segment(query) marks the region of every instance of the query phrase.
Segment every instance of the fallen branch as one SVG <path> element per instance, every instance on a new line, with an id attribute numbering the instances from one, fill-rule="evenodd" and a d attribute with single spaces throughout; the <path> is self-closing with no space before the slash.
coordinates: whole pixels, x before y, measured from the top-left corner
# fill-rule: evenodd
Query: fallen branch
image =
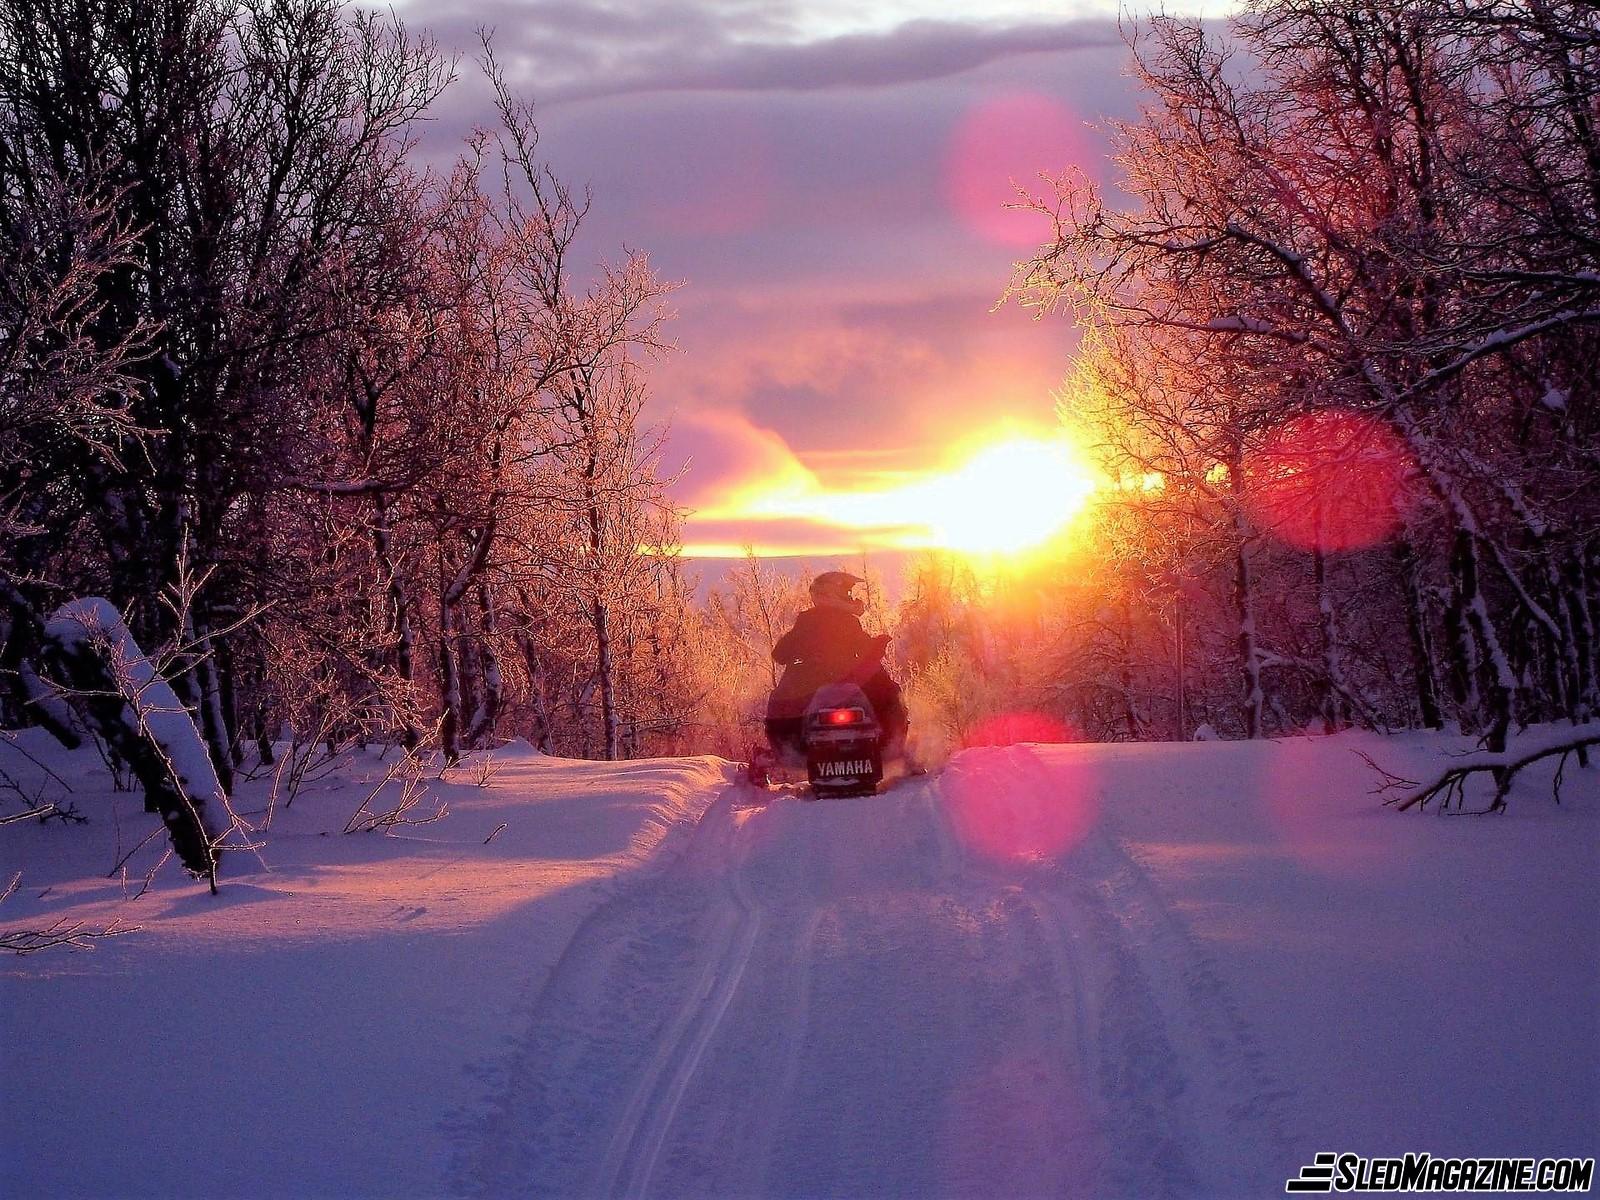
<path id="1" fill-rule="evenodd" d="M 83 921 L 69 922 L 63 919 L 43 929 L 0 930 L 0 950 L 21 955 L 61 946 L 93 950 L 96 941 L 137 931 L 141 927 L 123 925 L 120 919 L 101 929 L 86 929 Z M 17 871 L 0 892 L 1 904 L 18 890 L 23 872 Z M 41 897 L 51 889 L 46 888 Z"/>
<path id="2" fill-rule="evenodd" d="M 1600 745 L 1600 730 L 1592 727 L 1582 730 L 1556 730 L 1534 739 L 1519 739 L 1519 743 L 1502 752 L 1479 752 L 1463 756 L 1427 781 L 1415 781 L 1397 775 L 1380 766 L 1363 752 L 1362 756 L 1384 780 L 1376 790 L 1380 793 L 1395 793 L 1383 802 L 1401 812 L 1416 807 L 1423 811 L 1433 798 L 1442 797 L 1440 811 L 1448 811 L 1453 800 L 1459 813 L 1463 811 L 1466 784 L 1473 775 L 1489 773 L 1495 781 L 1495 793 L 1486 807 L 1470 811 L 1476 815 L 1506 810 L 1506 797 L 1515 778 L 1524 768 L 1545 759 L 1555 757 L 1560 759 L 1552 783 L 1553 798 L 1559 804 L 1567 758 L 1591 746 Z"/>
<path id="3" fill-rule="evenodd" d="M 94 949 L 97 941 L 139 931 L 140 927 L 121 924 L 120 919 L 101 929 L 85 929 L 83 922 L 69 923 L 62 920 L 43 930 L 19 930 L 0 932 L 0 950 L 24 955 L 55 947 L 66 946 L 81 949 Z"/>

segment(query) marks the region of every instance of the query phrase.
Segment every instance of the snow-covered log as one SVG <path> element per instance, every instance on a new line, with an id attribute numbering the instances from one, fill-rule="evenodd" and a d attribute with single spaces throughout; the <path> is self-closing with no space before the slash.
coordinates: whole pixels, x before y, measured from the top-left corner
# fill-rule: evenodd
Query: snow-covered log
<path id="1" fill-rule="evenodd" d="M 151 805 L 161 814 L 179 859 L 192 872 L 215 882 L 217 846 L 231 828 L 227 798 L 196 722 L 128 630 L 115 606 L 101 597 L 70 601 L 54 613 L 45 626 L 45 639 L 54 665 L 93 727 L 129 767 Z"/>

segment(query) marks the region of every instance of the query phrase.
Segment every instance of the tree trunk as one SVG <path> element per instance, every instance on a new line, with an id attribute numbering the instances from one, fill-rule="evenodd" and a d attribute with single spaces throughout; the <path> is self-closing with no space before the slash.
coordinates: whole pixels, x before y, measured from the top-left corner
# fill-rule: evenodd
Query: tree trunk
<path id="1" fill-rule="evenodd" d="M 381 491 L 374 498 L 372 536 L 375 556 L 386 595 L 386 634 L 391 640 L 395 671 L 406 687 L 405 703 L 407 707 L 401 734 L 406 749 L 413 750 L 420 744 L 421 736 L 412 717 L 413 697 L 409 694 L 414 680 L 414 638 L 410 615 L 409 597 L 403 580 L 393 560 L 391 531 L 387 500 Z"/>
<path id="2" fill-rule="evenodd" d="M 1265 696 L 1261 675 L 1261 665 L 1255 625 L 1253 583 L 1247 554 L 1245 520 L 1238 505 L 1233 505 L 1233 516 L 1235 534 L 1234 597 L 1238 631 L 1237 641 L 1244 696 L 1241 709 L 1247 738 L 1254 739 L 1261 737 L 1263 722 L 1262 718 Z"/>
<path id="3" fill-rule="evenodd" d="M 1514 719 L 1517 684 L 1513 670 L 1500 642 L 1480 586 L 1480 562 L 1477 539 L 1469 530 L 1457 528 L 1451 558 L 1455 589 L 1455 604 L 1461 613 L 1472 644 L 1483 648 L 1482 665 L 1488 687 L 1488 704 L 1481 716 L 1486 748 L 1493 752 L 1504 751 L 1511 723 Z"/>
<path id="4" fill-rule="evenodd" d="M 1595 631 L 1590 621 L 1588 600 L 1584 594 L 1584 578 L 1581 555 L 1569 559 L 1564 572 L 1558 570 L 1554 586 L 1558 587 L 1560 606 L 1564 613 L 1565 623 L 1571 632 L 1576 680 L 1573 718 L 1575 722 L 1587 722 L 1600 706 L 1600 697 L 1597 693 L 1595 653 Z"/>
<path id="5" fill-rule="evenodd" d="M 1423 727 L 1439 730 L 1443 728 L 1443 716 L 1438 695 L 1437 671 L 1427 616 L 1424 606 L 1413 547 L 1408 539 L 1402 536 L 1392 542 L 1392 555 L 1402 588 L 1419 715 Z"/>
<path id="6" fill-rule="evenodd" d="M 1339 632 L 1332 592 L 1328 582 L 1327 559 L 1319 543 L 1313 550 L 1313 562 L 1323 645 L 1324 676 L 1322 715 L 1327 731 L 1332 732 L 1344 727 L 1347 723 L 1343 700 L 1349 691 L 1344 671 Z"/>
<path id="7" fill-rule="evenodd" d="M 495 647 L 496 625 L 496 612 L 492 595 L 487 585 L 481 582 L 476 591 L 480 613 L 480 628 L 479 651 L 480 661 L 478 702 L 466 740 L 468 746 L 475 749 L 484 747 L 492 740 L 503 699 L 503 679 L 500 664 Z"/>
<path id="8" fill-rule="evenodd" d="M 92 598 L 73 602 L 57 612 L 44 629 L 50 658 L 86 719 L 139 782 L 149 807 L 160 813 L 177 856 L 187 869 L 216 886 L 216 846 L 228 832 L 225 792 L 191 714 L 159 676 L 109 601 Z"/>
<path id="9" fill-rule="evenodd" d="M 1125 586 L 1121 589 L 1120 611 L 1122 622 L 1119 668 L 1124 723 L 1128 740 L 1139 741 L 1144 737 L 1143 725 L 1138 712 L 1133 690 L 1134 668 L 1132 600 L 1129 588 Z"/>
<path id="10" fill-rule="evenodd" d="M 615 692 L 615 678 L 609 614 L 603 600 L 596 595 L 591 605 L 591 619 L 596 638 L 597 660 L 596 676 L 600 694 L 602 744 L 605 758 L 612 761 L 619 757 L 619 726 Z"/>
<path id="11" fill-rule="evenodd" d="M 438 648 L 441 704 L 440 743 L 447 765 L 453 765 L 461 759 L 460 729 L 461 694 L 458 665 L 455 656 L 456 637 L 454 605 L 447 599 L 441 598 L 439 613 L 439 644 Z"/>
<path id="12" fill-rule="evenodd" d="M 24 722 L 42 727 L 67 749 L 77 749 L 83 741 L 74 727 L 70 707 L 36 673 L 31 659 L 39 655 L 45 646 L 44 623 L 26 597 L 5 578 L 0 576 L 0 681 L 12 691 L 14 703 Z"/>

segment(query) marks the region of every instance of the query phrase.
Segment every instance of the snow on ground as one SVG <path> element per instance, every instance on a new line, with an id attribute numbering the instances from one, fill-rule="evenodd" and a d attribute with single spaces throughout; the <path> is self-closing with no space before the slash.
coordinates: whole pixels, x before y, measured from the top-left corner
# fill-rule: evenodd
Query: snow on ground
<path id="1" fill-rule="evenodd" d="M 449 1113 L 474 1099 L 518 1032 L 512 1016 L 553 968 L 580 924 L 632 875 L 658 871 L 686 846 L 695 822 L 726 781 L 726 766 L 714 758 L 599 765 L 547 758 L 520 746 L 499 752 L 487 787 L 476 787 L 470 766 L 436 789 L 450 815 L 394 836 L 339 833 L 386 766 L 373 757 L 312 785 L 275 818 L 261 856 L 225 855 L 223 888 L 215 898 L 170 865 L 144 897 L 122 903 L 123 883 L 103 878 L 121 844 L 130 845 L 158 822 L 133 795 L 105 796 L 93 752 L 59 757 L 90 827 L 12 825 L 0 830 L 0 884 L 21 869 L 23 886 L 0 907 L 0 929 L 43 926 L 63 917 L 101 927 L 118 916 L 141 929 L 88 952 L 51 951 L 0 963 L 0 1196 L 424 1196 L 438 1193 L 452 1141 Z M 20 774 L 29 766 L 12 755 L 0 764 Z"/>
<path id="2" fill-rule="evenodd" d="M 1531 772 L 1502 817 L 1399 815 L 1376 806 L 1361 749 L 1416 777 L 1461 739 L 1344 735 L 1268 743 L 980 748 L 878 799 L 753 805 L 717 759 L 575 764 L 507 750 L 487 788 L 456 772 L 448 818 L 397 837 L 337 834 L 379 763 L 357 761 L 277 815 L 260 863 L 231 856 L 217 898 L 173 875 L 130 902 L 103 875 L 116 853 L 111 798 L 88 790 L 91 756 L 65 757 L 94 825 L 0 830 L 0 868 L 25 871 L 23 888 L 0 908 L 0 930 L 69 917 L 143 927 L 90 953 L 58 951 L 1 962 L 0 1193 L 9 1196 L 1268 1196 L 1316 1152 L 1594 1156 L 1600 1124 L 1600 769 L 1569 770 L 1560 808 Z M 126 794 L 115 800 L 124 844 L 152 822 Z"/>

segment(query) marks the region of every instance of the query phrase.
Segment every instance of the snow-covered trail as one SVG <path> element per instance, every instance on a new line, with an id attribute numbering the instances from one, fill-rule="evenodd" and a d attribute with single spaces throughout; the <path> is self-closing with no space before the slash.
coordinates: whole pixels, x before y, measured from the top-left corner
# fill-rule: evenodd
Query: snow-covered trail
<path id="1" fill-rule="evenodd" d="M 49 1117 L 0 1125 L 0 1195 L 69 1198 L 211 1196 L 232 1200 L 418 1196 L 880 1197 L 1179 1196 L 1216 1200 L 1272 1195 L 1316 1153 L 1593 1156 L 1600 1111 L 1600 768 L 1570 768 L 1559 806 L 1550 801 L 1551 766 L 1519 783 L 1509 812 L 1493 819 L 1397 815 L 1376 805 L 1365 754 L 1420 779 L 1471 739 L 1349 734 L 1271 742 L 977 747 L 958 754 L 941 775 L 871 799 L 742 807 L 721 759 L 567 762 L 514 745 L 496 754 L 493 779 L 438 782 L 448 819 L 391 836 L 335 836 L 385 768 L 375 755 L 353 756 L 275 821 L 259 857 L 234 863 L 217 897 L 169 871 L 140 896 L 106 873 L 128 838 L 157 825 L 136 796 L 114 792 L 95 751 L 30 758 L 0 743 L 0 766 L 20 776 L 40 757 L 69 778 L 89 825 L 13 824 L 0 839 L 0 880 L 26 875 L 0 913 L 8 927 L 139 925 L 94 951 L 0 959 L 0 1107 Z M 199 1135 L 173 1111 L 213 1113 Z"/>
<path id="2" fill-rule="evenodd" d="M 1251 1191 L 1274 1172 L 1282 1139 L 1269 1118 L 1280 1095 L 1263 1076 L 1247 1028 L 1159 895 L 1110 833 L 1098 828 L 1047 856 L 974 853 L 970 790 L 1017 799 L 1046 776 L 1026 749 L 986 755 L 981 779 L 917 780 L 879 798 L 741 808 L 736 787 L 709 808 L 684 856 L 652 883 L 621 895 L 587 922 L 533 1005 L 502 1097 L 458 1162 L 461 1190 L 485 1195 L 612 1196 L 1158 1196 Z"/>

